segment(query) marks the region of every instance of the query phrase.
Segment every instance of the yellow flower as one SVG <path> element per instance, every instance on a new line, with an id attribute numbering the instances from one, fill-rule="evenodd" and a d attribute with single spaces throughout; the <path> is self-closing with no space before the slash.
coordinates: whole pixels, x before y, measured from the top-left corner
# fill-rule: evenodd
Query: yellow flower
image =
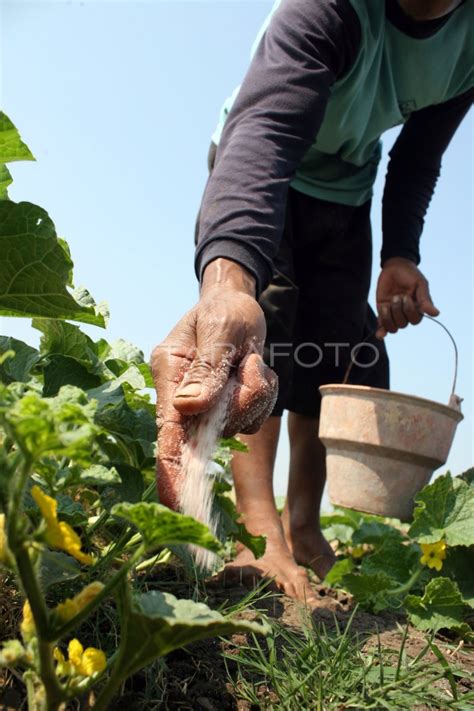
<path id="1" fill-rule="evenodd" d="M 68 662 L 59 648 L 55 648 L 53 654 L 58 663 L 56 669 L 58 675 L 71 676 L 79 675 L 84 676 L 91 676 L 95 673 L 104 671 L 106 667 L 106 657 L 103 651 L 92 647 L 90 647 L 84 650 L 83 645 L 76 639 L 69 641 L 68 650 Z"/>
<path id="2" fill-rule="evenodd" d="M 21 633 L 24 640 L 28 641 L 36 634 L 36 630 L 32 613 L 30 605 L 28 601 L 25 601 L 23 608 L 23 618 L 20 627 Z"/>
<path id="3" fill-rule="evenodd" d="M 72 666 L 70 662 L 66 660 L 63 654 L 59 648 L 55 646 L 53 653 L 54 658 L 57 662 L 56 668 L 56 672 L 58 676 L 71 676 L 73 673 Z"/>
<path id="4" fill-rule="evenodd" d="M 57 504 L 56 500 L 44 493 L 41 488 L 35 485 L 31 490 L 31 494 L 38 506 L 46 523 L 47 529 L 46 539 L 51 546 L 61 549 L 67 552 L 83 564 L 91 565 L 95 560 L 92 556 L 81 551 L 81 540 L 69 524 L 63 521 L 58 521 L 57 516 Z"/>
<path id="5" fill-rule="evenodd" d="M 362 558 L 366 553 L 367 552 L 363 545 L 358 545 L 360 546 L 354 546 L 352 549 L 352 557 L 358 559 L 358 558 Z"/>
<path id="6" fill-rule="evenodd" d="M 11 567 L 12 561 L 12 556 L 8 544 L 6 529 L 6 523 L 5 516 L 2 512 L 0 515 L 0 564 Z"/>
<path id="7" fill-rule="evenodd" d="M 93 600 L 102 590 L 105 586 L 100 582 L 96 581 L 86 586 L 75 596 L 67 599 L 63 602 L 57 605 L 54 611 L 61 621 L 65 622 L 73 618 Z"/>
<path id="8" fill-rule="evenodd" d="M 420 560 L 420 562 L 430 568 L 435 569 L 439 572 L 442 569 L 443 563 L 446 557 L 446 544 L 444 541 L 440 541 L 433 544 L 420 544 L 423 554 Z"/>

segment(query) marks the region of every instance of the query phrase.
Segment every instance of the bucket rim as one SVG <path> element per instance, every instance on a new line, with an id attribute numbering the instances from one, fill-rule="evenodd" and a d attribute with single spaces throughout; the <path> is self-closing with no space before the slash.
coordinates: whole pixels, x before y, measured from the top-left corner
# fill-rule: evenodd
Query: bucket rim
<path id="1" fill-rule="evenodd" d="M 348 384 L 327 384 L 319 387 L 322 396 L 330 394 L 340 393 L 346 391 L 368 395 L 372 394 L 377 395 L 381 395 L 385 398 L 401 401 L 401 400 L 413 405 L 423 406 L 439 412 L 449 417 L 459 423 L 464 419 L 463 413 L 439 402 L 424 398 L 386 389 L 367 386 Z"/>

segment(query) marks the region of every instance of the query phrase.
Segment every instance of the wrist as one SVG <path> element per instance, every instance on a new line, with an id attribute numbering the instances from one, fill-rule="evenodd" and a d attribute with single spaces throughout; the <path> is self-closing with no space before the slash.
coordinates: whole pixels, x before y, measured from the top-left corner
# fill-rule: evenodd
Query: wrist
<path id="1" fill-rule="evenodd" d="M 217 258 L 208 264 L 205 269 L 202 277 L 201 294 L 203 295 L 215 287 L 225 288 L 244 293 L 255 298 L 256 296 L 256 280 L 249 271 L 236 262 L 223 258 Z"/>
<path id="2" fill-rule="evenodd" d="M 395 256 L 385 259 L 382 263 L 382 269 L 393 266 L 406 265 L 417 267 L 416 261 L 407 257 Z"/>

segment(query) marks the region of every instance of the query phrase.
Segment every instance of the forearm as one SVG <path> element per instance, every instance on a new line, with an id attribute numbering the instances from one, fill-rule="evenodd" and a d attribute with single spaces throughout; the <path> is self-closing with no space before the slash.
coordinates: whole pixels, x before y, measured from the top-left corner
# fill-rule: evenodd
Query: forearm
<path id="1" fill-rule="evenodd" d="M 420 239 L 424 225 L 424 221 L 435 187 L 439 174 L 439 169 L 418 168 L 414 165 L 391 165 L 391 173 L 387 178 L 384 194 L 382 214 L 383 238 L 381 257 L 382 267 L 391 258 L 401 257 L 408 259 L 416 264 L 420 263 Z"/>
<path id="2" fill-rule="evenodd" d="M 383 243 L 381 259 L 383 266 L 388 259 L 395 257 L 404 257 L 418 264 L 420 260 L 419 242 L 423 229 L 425 216 L 434 192 L 440 172 L 442 157 L 459 125 L 468 111 L 473 99 L 473 89 L 443 104 L 426 108 L 414 113 L 403 128 L 390 153 L 390 160 L 387 172 L 383 201 Z"/>
<path id="3" fill-rule="evenodd" d="M 304 155 L 314 141 L 322 121 L 332 85 L 337 77 L 347 69 L 356 54 L 360 33 L 357 16 L 348 0 L 324 0 L 315 4 L 313 0 L 285 0 L 276 13 L 255 54 L 250 68 L 227 120 L 219 147 L 215 166 L 207 186 L 201 209 L 199 242 L 196 254 L 196 270 L 200 279 L 208 263 L 220 257 L 237 262 L 251 273 L 257 282 L 257 292 L 262 291 L 271 278 L 273 259 L 277 252 L 283 228 L 289 184 Z"/>

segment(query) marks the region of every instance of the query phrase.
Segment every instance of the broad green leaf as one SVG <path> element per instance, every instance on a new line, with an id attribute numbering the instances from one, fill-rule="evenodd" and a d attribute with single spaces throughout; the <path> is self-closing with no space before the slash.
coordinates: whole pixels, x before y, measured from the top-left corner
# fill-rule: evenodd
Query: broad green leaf
<path id="1" fill-rule="evenodd" d="M 333 513 L 328 516 L 343 516 L 346 520 L 348 526 L 352 524 L 355 529 L 360 527 L 364 522 L 377 522 L 395 526 L 398 528 L 401 525 L 399 519 L 392 519 L 373 514 L 364 513 L 362 512 L 347 508 L 336 506 Z"/>
<path id="2" fill-rule="evenodd" d="M 102 354 L 103 360 L 117 360 L 122 361 L 128 364 L 132 364 L 139 365 L 144 363 L 144 354 L 136 345 L 123 339 L 118 339 L 110 344 L 106 352 Z"/>
<path id="3" fill-rule="evenodd" d="M 385 541 L 390 540 L 401 541 L 404 537 L 401 531 L 385 523 L 374 521 L 362 523 L 360 527 L 353 533 L 352 542 L 355 545 L 359 545 L 365 543 L 369 543 L 375 545 L 383 544 Z"/>
<path id="4" fill-rule="evenodd" d="M 0 380 L 6 384 L 16 381 L 23 382 L 28 382 L 31 376 L 31 372 L 40 359 L 40 355 L 37 350 L 31 347 L 25 343 L 16 339 L 3 336 L 0 336 L 0 356 L 7 351 L 14 351 L 14 356 L 0 363 Z"/>
<path id="5" fill-rule="evenodd" d="M 248 452 L 249 450 L 248 446 L 242 441 L 235 437 L 229 438 L 221 438 L 219 442 L 219 446 L 227 448 L 233 451 Z"/>
<path id="6" fill-rule="evenodd" d="M 8 187 L 13 181 L 12 177 L 7 167 L 0 163 L 0 200 L 5 200 L 9 199 L 8 196 Z"/>
<path id="7" fill-rule="evenodd" d="M 2 112 L 0 112 L 0 163 L 4 163 L 22 160 L 35 160 L 35 159 L 28 147 L 22 140 L 18 131 L 10 119 Z"/>
<path id="8" fill-rule="evenodd" d="M 230 466 L 233 454 L 234 451 L 245 452 L 249 451 L 246 444 L 235 438 L 221 438 L 219 441 L 218 446 L 212 457 L 213 461 L 223 468 L 226 472 L 230 472 Z"/>
<path id="9" fill-rule="evenodd" d="M 117 405 L 99 409 L 96 418 L 96 423 L 116 437 L 122 440 L 129 450 L 135 454 L 137 466 L 142 466 L 148 460 L 154 460 L 155 456 L 156 430 L 156 422 L 154 416 L 146 409 L 137 410 L 130 408 L 126 401 L 121 401 Z"/>
<path id="10" fill-rule="evenodd" d="M 405 607 L 414 626 L 421 630 L 431 630 L 436 631 L 443 628 L 451 628 L 460 626 L 463 622 L 465 607 L 462 596 L 456 583 L 443 577 L 431 580 L 427 585 L 423 596 L 408 595 L 404 601 Z"/>
<path id="11" fill-rule="evenodd" d="M 162 546 L 173 544 L 192 544 L 197 545 L 217 553 L 221 553 L 221 544 L 211 533 L 205 525 L 188 516 L 175 512 L 160 504 L 140 502 L 135 504 L 124 503 L 113 506 L 112 515 L 123 518 L 134 525 L 141 533 L 148 550 Z"/>
<path id="12" fill-rule="evenodd" d="M 76 325 L 55 319 L 34 319 L 32 325 L 42 332 L 40 347 L 41 354 L 49 357 L 60 356 L 75 360 L 97 379 L 93 387 L 100 387 L 102 383 L 112 381 L 113 388 L 126 383 L 134 388 L 139 389 L 146 387 L 147 367 L 143 360 L 143 353 L 135 346 L 122 340 L 110 345 L 103 339 L 95 342 Z M 91 385 L 85 384 L 83 389 L 90 389 Z M 123 356 L 119 360 L 118 355 Z"/>
<path id="13" fill-rule="evenodd" d="M 150 395 L 147 393 L 134 388 L 128 382 L 124 382 L 121 378 L 129 378 L 129 371 L 126 372 L 116 380 L 122 382 L 125 396 L 125 401 L 132 410 L 144 410 L 148 412 L 150 417 L 153 422 L 156 422 L 156 403 L 151 402 Z M 134 370 L 137 366 L 131 366 Z"/>
<path id="14" fill-rule="evenodd" d="M 243 522 L 237 521 L 240 517 L 233 501 L 223 493 L 215 493 L 214 505 L 219 515 L 219 535 L 230 540 L 238 541 L 248 548 L 257 559 L 264 555 L 266 548 L 266 537 L 259 535 L 256 536 L 249 533 Z"/>
<path id="15" fill-rule="evenodd" d="M 143 363 L 137 366 L 141 374 L 144 379 L 146 388 L 154 388 L 154 382 L 150 366 L 146 363 Z"/>
<path id="16" fill-rule="evenodd" d="M 79 502 L 72 499 L 69 495 L 62 494 L 56 497 L 58 508 L 58 518 L 67 522 L 73 527 L 77 527 L 85 525 L 87 522 L 87 516 L 82 506 Z"/>
<path id="17" fill-rule="evenodd" d="M 474 608 L 474 546 L 468 547 L 460 546 L 453 548 L 448 548 L 447 556 L 442 569 L 443 575 L 456 582 L 464 600 L 470 607 Z"/>
<path id="18" fill-rule="evenodd" d="M 120 478 L 120 482 L 113 486 L 107 488 L 101 495 L 101 500 L 104 506 L 109 509 L 115 505 L 124 502 L 133 504 L 141 501 L 144 493 L 144 482 L 142 472 L 138 469 L 127 464 L 115 462 L 114 467 Z"/>
<path id="19" fill-rule="evenodd" d="M 389 592 L 393 587 L 393 580 L 385 572 L 378 572 L 368 575 L 351 573 L 344 576 L 342 580 L 342 587 L 351 593 L 361 606 L 376 613 L 390 606 L 392 601 Z"/>
<path id="20" fill-rule="evenodd" d="M 0 354 L 0 366 L 1 366 L 9 359 L 14 358 L 15 354 L 16 353 L 12 350 L 6 350 Z"/>
<path id="21" fill-rule="evenodd" d="M 133 390 L 138 390 L 142 389 L 146 387 L 145 379 L 137 366 L 132 364 L 123 371 L 121 375 L 117 378 L 115 382 L 122 385 L 128 384 Z"/>
<path id="22" fill-rule="evenodd" d="M 323 529 L 322 529 L 324 537 L 330 542 L 336 540 L 343 544 L 347 544 L 351 542 L 353 533 L 353 528 L 347 525 L 335 523 L 334 524 Z"/>
<path id="23" fill-rule="evenodd" d="M 103 301 L 96 303 L 89 291 L 83 286 L 72 288 L 72 295 L 75 301 L 83 307 L 88 309 L 92 308 L 102 319 L 104 326 L 108 324 L 110 317 L 109 307 L 107 302 Z M 65 241 L 61 240 L 61 244 Z M 78 321 L 79 319 L 73 319 Z"/>
<path id="24" fill-rule="evenodd" d="M 96 388 L 89 389 L 87 392 L 89 398 L 97 401 L 98 408 L 99 410 L 110 405 L 117 405 L 123 401 L 125 397 L 125 394 L 122 386 L 112 379 Z"/>
<path id="25" fill-rule="evenodd" d="M 152 662 L 155 658 L 163 656 L 190 643 L 206 638 L 242 632 L 266 634 L 269 626 L 256 623 L 228 618 L 202 604 L 191 600 L 179 599 L 168 593 L 152 591 L 134 597 L 129 611 L 125 612 L 128 618 L 125 630 L 125 637 L 122 641 L 117 672 L 123 679 Z"/>
<path id="26" fill-rule="evenodd" d="M 26 202 L 18 203 L 2 200 L 0 204 L 0 315 L 69 319 L 104 326 L 104 317 L 97 313 L 92 305 L 86 307 L 79 304 L 67 290 L 67 285 L 72 264 L 65 251 L 58 241 L 54 225 L 47 212 L 38 206 Z"/>
<path id="27" fill-rule="evenodd" d="M 43 334 L 40 340 L 40 353 L 47 356 L 56 355 L 66 356 L 74 359 L 89 369 L 96 368 L 99 361 L 96 351 L 97 347 L 93 340 L 88 336 L 76 325 L 55 319 L 33 319 L 32 326 Z"/>
<path id="28" fill-rule="evenodd" d="M 351 573 L 354 568 L 354 561 L 350 558 L 343 558 L 336 561 L 323 581 L 325 585 L 332 586 L 336 585 L 341 583 L 345 575 Z"/>
<path id="29" fill-rule="evenodd" d="M 92 485 L 97 486 L 121 484 L 121 478 L 116 468 L 114 467 L 107 467 L 102 465 L 94 464 L 80 473 L 80 482 L 85 485 Z"/>
<path id="30" fill-rule="evenodd" d="M 74 288 L 73 279 L 73 264 L 72 260 L 71 253 L 69 246 L 65 239 L 58 237 L 58 243 L 63 250 L 66 256 L 67 261 L 70 263 L 70 268 L 67 279 L 66 285 L 72 289 Z"/>
<path id="31" fill-rule="evenodd" d="M 396 583 L 402 584 L 407 582 L 414 570 L 419 564 L 420 553 L 416 546 L 412 545 L 405 545 L 397 540 L 387 539 L 381 547 L 373 553 L 362 557 L 361 572 L 369 575 L 381 572 L 385 574 L 393 580 L 392 587 L 396 587 Z"/>
<path id="32" fill-rule="evenodd" d="M 320 519 L 320 523 L 322 530 L 329 528 L 335 525 L 342 525 L 350 527 L 353 529 L 357 528 L 360 522 L 360 519 L 357 519 L 353 516 L 340 512 L 336 512 L 328 514 L 321 514 Z"/>
<path id="33" fill-rule="evenodd" d="M 51 586 L 60 583 L 68 582 L 80 576 L 81 574 L 81 568 L 78 562 L 70 556 L 64 553 L 45 549 L 41 555 L 39 574 L 42 589 L 45 590 Z"/>
<path id="34" fill-rule="evenodd" d="M 433 543 L 444 539 L 449 546 L 474 545 L 474 487 L 470 487 L 466 482 L 458 478 L 452 478 L 449 472 L 444 476 L 439 477 L 431 484 L 425 487 L 417 496 L 415 500 L 417 505 L 414 514 L 414 520 L 409 531 L 409 536 L 416 539 L 421 543 Z"/>
<path id="35" fill-rule="evenodd" d="M 98 464 L 93 464 L 92 466 L 84 468 L 79 466 L 71 465 L 66 468 L 61 468 L 57 467 L 53 474 L 54 479 L 53 485 L 56 490 L 79 485 L 99 487 L 103 486 L 120 485 L 121 481 L 120 477 L 115 467 Z M 44 476 L 43 472 L 39 472 Z"/>
<path id="36" fill-rule="evenodd" d="M 48 362 L 43 371 L 44 381 L 43 396 L 48 397 L 55 396 L 63 386 L 74 386 L 83 390 L 88 390 L 100 386 L 101 382 L 100 377 L 90 373 L 87 368 L 74 358 L 61 355 L 54 355 L 48 358 Z"/>

